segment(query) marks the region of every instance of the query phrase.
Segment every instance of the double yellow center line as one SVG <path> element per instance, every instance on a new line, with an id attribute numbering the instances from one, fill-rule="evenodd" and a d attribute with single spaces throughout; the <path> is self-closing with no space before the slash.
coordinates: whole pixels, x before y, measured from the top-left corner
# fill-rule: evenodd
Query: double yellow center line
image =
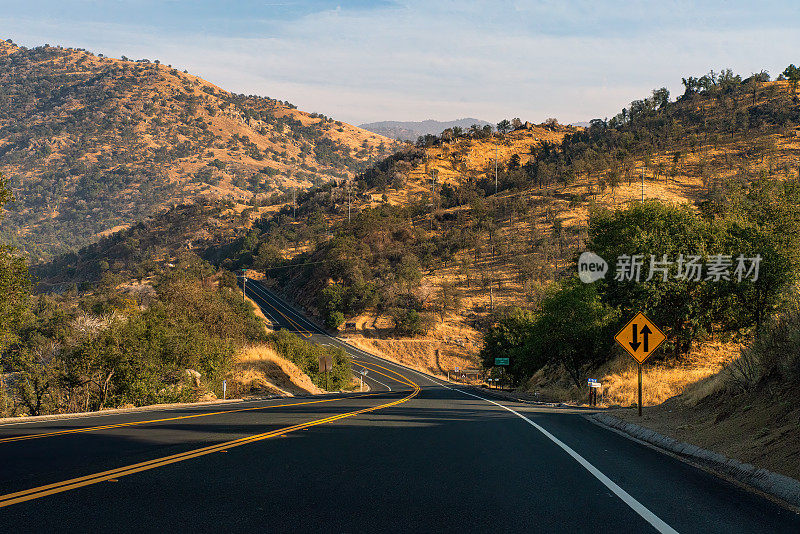
<path id="1" fill-rule="evenodd" d="M 89 475 L 37 487 L 0 496 L 0 508 L 58 493 L 69 491 L 85 486 L 117 478 L 218 452 L 319 425 L 398 405 L 408 401 L 419 393 L 421 387 L 396 372 L 376 364 L 372 364 L 401 377 L 400 381 L 411 386 L 413 390 L 406 396 L 397 400 L 379 405 L 294 425 L 271 431 L 192 450 Z M 310 404 L 314 402 L 323 402 L 342 399 L 329 399 L 329 400 L 295 404 Z M 379 374 L 384 374 L 374 369 L 370 369 Z"/>
<path id="2" fill-rule="evenodd" d="M 84 427 L 48 432 L 38 433 L 0 438 L 0 444 L 4 443 L 29 440 L 102 430 L 150 424 L 187 419 L 241 412 L 313 404 L 333 402 L 343 400 L 350 398 L 358 398 L 378 395 L 381 393 L 366 393 L 352 396 L 302 402 L 252 407 L 203 413 L 140 421 L 133 421 L 121 423 Z"/>
<path id="3" fill-rule="evenodd" d="M 275 311 L 283 317 L 291 324 L 296 327 L 298 333 L 306 338 L 310 338 L 313 334 L 313 332 L 306 328 L 305 328 L 285 314 L 279 310 L 276 306 L 271 303 L 262 295 L 255 291 L 253 294 L 257 296 L 258 298 Z"/>

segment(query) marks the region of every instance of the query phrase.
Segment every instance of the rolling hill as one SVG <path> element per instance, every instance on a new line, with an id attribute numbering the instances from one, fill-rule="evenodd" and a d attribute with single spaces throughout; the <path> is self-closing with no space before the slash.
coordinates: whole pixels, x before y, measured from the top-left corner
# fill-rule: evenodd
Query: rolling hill
<path id="1" fill-rule="evenodd" d="M 231 93 L 197 77 L 154 60 L 111 59 L 82 50 L 48 45 L 29 49 L 8 41 L 0 41 L 0 171 L 17 200 L 7 206 L 0 238 L 19 247 L 34 260 L 74 250 L 114 230 L 123 228 L 173 205 L 205 196 L 257 203 L 277 201 L 292 188 L 303 189 L 329 181 L 351 178 L 357 171 L 389 154 L 395 145 L 392 140 L 316 113 L 301 112 L 288 102 L 257 96 Z"/>
<path id="2" fill-rule="evenodd" d="M 437 121 L 433 120 L 417 121 L 385 121 L 362 124 L 360 128 L 379 134 L 386 137 L 401 141 L 415 141 L 419 136 L 430 135 L 439 135 L 442 131 L 456 127 L 466 130 L 475 125 L 482 127 L 491 123 L 482 120 L 470 118 L 465 118 L 452 121 Z"/>
<path id="3" fill-rule="evenodd" d="M 285 213 L 256 222 L 251 233 L 223 255 L 231 267 L 252 266 L 310 310 L 335 324 L 339 319 L 357 323 L 357 331 L 388 347 L 380 338 L 422 336 L 435 345 L 451 347 L 454 339 L 461 354 L 477 353 L 482 333 L 503 311 L 512 307 L 535 308 L 553 284 L 574 274 L 574 258 L 585 248 L 591 211 L 621 208 L 642 198 L 683 205 L 706 214 L 726 211 L 759 180 L 797 181 L 798 130 L 800 106 L 790 84 L 784 80 L 769 81 L 763 74 L 745 78 L 726 72 L 702 88 L 692 87 L 674 101 L 662 90 L 632 104 L 618 118 L 592 121 L 589 128 L 560 125 L 554 121 L 520 128 L 507 133 L 465 132 L 427 138 L 360 173 L 351 189 L 335 185 L 310 192 L 299 201 L 296 220 Z"/>

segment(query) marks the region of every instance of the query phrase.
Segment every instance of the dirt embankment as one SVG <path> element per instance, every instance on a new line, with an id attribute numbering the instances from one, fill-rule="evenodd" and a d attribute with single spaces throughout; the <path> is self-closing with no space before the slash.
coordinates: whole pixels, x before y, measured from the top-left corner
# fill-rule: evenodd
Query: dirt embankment
<path id="1" fill-rule="evenodd" d="M 644 407 L 643 417 L 638 417 L 636 410 L 630 408 L 610 410 L 609 414 L 624 420 L 649 428 L 666 436 L 717 452 L 731 458 L 800 480 L 800 408 L 796 389 L 786 385 L 767 385 L 754 392 L 732 396 L 720 390 L 705 396 L 707 391 L 715 391 L 721 379 L 720 375 L 714 375 L 691 387 L 683 394 L 670 399 L 658 406 Z"/>
<path id="2" fill-rule="evenodd" d="M 270 347 L 263 345 L 246 348 L 239 354 L 230 380 L 232 396 L 261 395 L 277 395 L 288 396 L 325 393 L 321 389 L 314 385 L 309 377 L 305 374 L 293 363 L 281 357 Z"/>
<path id="3" fill-rule="evenodd" d="M 447 378 L 448 371 L 453 372 L 457 367 L 461 370 L 468 369 L 480 369 L 480 364 L 476 357 L 464 352 L 460 347 L 447 345 L 437 340 L 393 339 L 381 339 L 358 337 L 347 338 L 350 343 L 356 347 L 384 358 L 441 378 Z"/>

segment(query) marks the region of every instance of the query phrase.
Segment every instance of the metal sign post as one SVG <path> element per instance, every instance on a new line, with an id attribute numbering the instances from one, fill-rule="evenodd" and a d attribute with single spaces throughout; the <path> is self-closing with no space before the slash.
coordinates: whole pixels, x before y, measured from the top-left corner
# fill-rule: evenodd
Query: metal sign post
<path id="1" fill-rule="evenodd" d="M 319 373 L 325 373 L 326 387 L 326 391 L 330 391 L 330 372 L 333 367 L 332 354 L 320 354 L 319 359 Z"/>
<path id="2" fill-rule="evenodd" d="M 368 372 L 366 368 L 361 368 L 363 369 L 359 372 L 360 384 L 360 389 L 363 393 L 363 379 L 365 375 L 367 375 Z"/>
<path id="3" fill-rule="evenodd" d="M 589 404 L 593 406 L 597 406 L 597 402 L 598 390 L 602 388 L 602 384 L 595 379 L 589 377 L 588 381 L 588 385 L 590 389 Z"/>
<path id="4" fill-rule="evenodd" d="M 642 417 L 642 365 L 640 362 L 638 365 L 638 416 Z"/>

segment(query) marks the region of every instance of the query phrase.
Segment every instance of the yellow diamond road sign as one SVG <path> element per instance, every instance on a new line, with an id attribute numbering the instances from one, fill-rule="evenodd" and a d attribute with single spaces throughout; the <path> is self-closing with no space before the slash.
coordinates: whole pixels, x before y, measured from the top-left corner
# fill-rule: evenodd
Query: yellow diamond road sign
<path id="1" fill-rule="evenodd" d="M 632 320 L 627 323 L 619 333 L 615 336 L 615 340 L 640 364 L 644 362 L 666 338 L 659 328 L 643 314 L 640 311 Z"/>

